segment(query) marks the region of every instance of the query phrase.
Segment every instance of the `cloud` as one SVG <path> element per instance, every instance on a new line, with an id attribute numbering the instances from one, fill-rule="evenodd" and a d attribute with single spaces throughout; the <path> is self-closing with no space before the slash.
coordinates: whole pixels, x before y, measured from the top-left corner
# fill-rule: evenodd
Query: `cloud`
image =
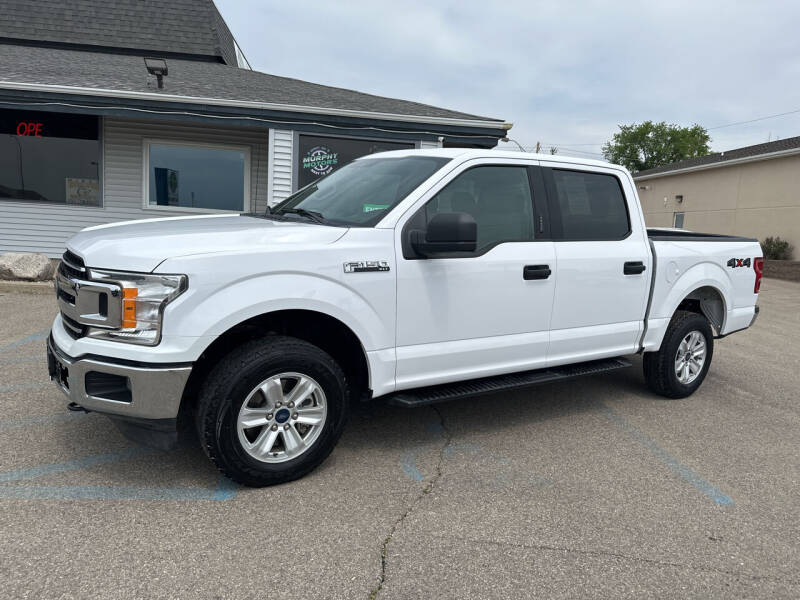
<path id="1" fill-rule="evenodd" d="M 219 7 L 254 68 L 271 73 L 382 95 L 408 99 L 515 122 L 511 136 L 528 147 L 539 141 L 563 147 L 562 153 L 595 152 L 615 133 L 617 124 L 652 120 L 710 127 L 800 108 L 800 36 L 796 35 L 800 4 L 789 2 L 744 3 L 671 1 L 666 3 L 542 2 L 407 1 L 399 3 L 373 1 L 284 3 L 255 0 L 216 0 Z M 722 150 L 800 134 L 800 113 L 790 116 L 710 131 L 714 150 Z"/>

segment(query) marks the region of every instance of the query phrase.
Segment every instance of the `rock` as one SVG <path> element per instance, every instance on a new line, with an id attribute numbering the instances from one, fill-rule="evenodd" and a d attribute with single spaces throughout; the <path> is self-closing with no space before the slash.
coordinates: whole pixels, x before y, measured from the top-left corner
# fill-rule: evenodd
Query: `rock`
<path id="1" fill-rule="evenodd" d="M 0 256 L 0 280 L 48 281 L 52 279 L 55 271 L 51 261 L 46 255 L 38 253 L 7 253 Z"/>

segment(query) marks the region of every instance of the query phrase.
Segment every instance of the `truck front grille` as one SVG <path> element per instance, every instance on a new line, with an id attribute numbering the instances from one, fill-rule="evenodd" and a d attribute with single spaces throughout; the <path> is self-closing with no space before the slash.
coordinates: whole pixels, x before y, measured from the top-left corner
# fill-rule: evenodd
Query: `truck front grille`
<path id="1" fill-rule="evenodd" d="M 86 279 L 86 269 L 83 259 L 68 250 L 63 255 L 59 267 L 59 271 L 67 278 L 71 278 Z"/>
<path id="2" fill-rule="evenodd" d="M 118 329 L 121 325 L 122 296 L 120 283 L 91 280 L 89 271 L 82 258 L 68 250 L 63 255 L 56 274 L 56 293 L 63 324 L 66 331 L 75 339 L 86 336 L 90 326 L 105 329 Z"/>
<path id="3" fill-rule="evenodd" d="M 87 327 L 80 324 L 64 314 L 62 310 L 61 315 L 63 324 L 65 329 L 69 335 L 75 339 L 83 338 L 86 334 Z"/>

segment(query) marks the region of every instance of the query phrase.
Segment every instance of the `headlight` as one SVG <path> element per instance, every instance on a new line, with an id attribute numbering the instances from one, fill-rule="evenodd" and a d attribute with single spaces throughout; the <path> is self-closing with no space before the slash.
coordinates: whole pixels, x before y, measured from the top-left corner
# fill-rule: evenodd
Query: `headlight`
<path id="1" fill-rule="evenodd" d="M 93 280 L 119 284 L 122 288 L 122 317 L 121 328 L 112 330 L 90 327 L 86 335 L 96 338 L 147 345 L 156 345 L 160 342 L 163 313 L 167 304 L 176 298 L 188 288 L 188 280 L 186 275 L 162 275 L 116 272 L 91 269 L 89 277 Z"/>

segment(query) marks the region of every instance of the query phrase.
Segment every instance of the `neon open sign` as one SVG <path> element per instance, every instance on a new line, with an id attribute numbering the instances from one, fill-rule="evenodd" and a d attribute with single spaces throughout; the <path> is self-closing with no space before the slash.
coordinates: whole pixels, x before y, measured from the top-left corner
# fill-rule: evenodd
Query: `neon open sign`
<path id="1" fill-rule="evenodd" d="M 24 122 L 19 122 L 16 128 L 16 132 L 18 136 L 23 136 L 42 137 L 43 123 L 39 122 L 30 122 L 22 121 Z"/>
<path id="2" fill-rule="evenodd" d="M 33 138 L 57 138 L 95 140 L 99 140 L 99 117 L 92 115 L 57 113 L 43 111 L 9 110 L 0 108 L 0 136 L 5 135 Z"/>

